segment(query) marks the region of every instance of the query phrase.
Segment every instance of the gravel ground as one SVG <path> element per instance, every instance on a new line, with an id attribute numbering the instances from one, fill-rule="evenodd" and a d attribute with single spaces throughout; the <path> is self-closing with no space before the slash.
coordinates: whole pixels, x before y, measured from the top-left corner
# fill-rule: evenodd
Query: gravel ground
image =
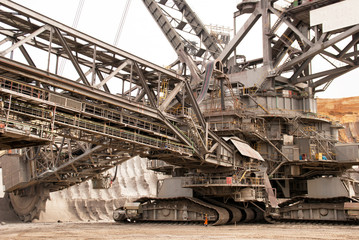
<path id="1" fill-rule="evenodd" d="M 21 223 L 0 225 L 0 239 L 99 239 L 124 239 L 128 240 L 137 239 L 156 240 L 181 239 L 186 240 L 209 239 L 219 239 L 223 240 L 230 239 L 253 239 L 272 240 L 319 239 L 327 240 L 338 239 L 359 239 L 359 226 L 308 224 L 250 224 L 219 226 L 210 226 L 206 227 L 199 225 L 158 224 L 149 223 L 121 224 L 111 222 L 65 223 Z"/>

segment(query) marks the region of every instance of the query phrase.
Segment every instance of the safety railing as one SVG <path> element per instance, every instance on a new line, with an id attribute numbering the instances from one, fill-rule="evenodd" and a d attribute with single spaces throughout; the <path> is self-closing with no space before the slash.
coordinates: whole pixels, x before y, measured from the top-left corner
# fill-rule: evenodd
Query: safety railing
<path id="1" fill-rule="evenodd" d="M 125 124 L 131 127 L 139 128 L 140 129 L 150 131 L 154 133 L 165 135 L 174 138 L 175 136 L 166 126 L 162 124 L 149 121 L 139 117 L 131 116 L 125 113 L 120 111 L 116 111 L 102 107 L 98 107 L 94 105 L 90 104 L 85 104 L 82 113 L 90 114 L 113 122 Z"/>
<path id="2" fill-rule="evenodd" d="M 185 187 L 196 185 L 212 185 L 233 186 L 264 186 L 264 178 L 259 176 L 255 177 L 249 177 L 237 178 L 232 176 L 230 177 L 215 177 L 199 176 L 195 176 L 191 178 L 187 178 L 182 182 L 182 186 Z"/>
<path id="3" fill-rule="evenodd" d="M 75 113 L 81 113 L 90 115 L 99 119 L 125 124 L 129 127 L 145 130 L 152 133 L 159 134 L 166 137 L 176 138 L 175 134 L 170 131 L 165 125 L 148 121 L 143 118 L 132 116 L 121 111 L 112 110 L 107 108 L 103 106 L 97 106 L 94 104 L 87 104 L 82 104 L 82 110 Z M 56 96 L 56 94 L 47 91 L 30 85 L 13 80 L 7 79 L 0 76 L 0 88 L 8 90 L 17 93 L 25 95 L 29 97 L 36 98 L 40 100 L 49 101 L 49 96 Z M 29 112 L 23 109 L 22 111 L 30 114 L 34 114 L 34 112 Z M 58 107 L 65 107 L 58 103 L 54 102 Z M 60 97 L 62 98 L 68 99 L 62 96 Z M 37 113 L 36 116 L 40 116 Z"/>
<path id="4" fill-rule="evenodd" d="M 56 112 L 54 116 L 53 115 L 54 113 L 50 110 L 27 105 L 23 104 L 13 101 L 10 108 L 10 112 L 13 114 L 21 114 L 45 120 L 46 121 L 51 122 L 53 117 L 54 117 L 53 122 L 58 125 L 62 125 L 67 127 L 77 129 L 88 132 L 99 134 L 110 137 L 117 138 L 124 140 L 138 143 L 144 145 L 150 146 L 156 148 L 165 149 L 176 152 L 191 155 L 193 154 L 193 149 L 189 146 L 174 142 L 170 141 L 165 141 L 152 137 L 140 134 L 119 128 L 111 126 L 109 126 L 105 123 L 100 123 L 88 120 L 83 119 L 76 116 L 69 115 L 64 113 Z"/>
<path id="5" fill-rule="evenodd" d="M 28 85 L 23 83 L 1 77 L 0 78 L 0 89 L 5 89 L 21 94 L 34 98 L 41 100 L 47 100 L 48 98 L 48 92 L 35 86 Z"/>

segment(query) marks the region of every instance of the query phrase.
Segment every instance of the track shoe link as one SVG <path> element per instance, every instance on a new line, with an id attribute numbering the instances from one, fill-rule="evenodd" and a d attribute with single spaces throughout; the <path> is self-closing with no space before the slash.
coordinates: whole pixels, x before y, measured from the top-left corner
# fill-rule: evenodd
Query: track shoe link
<path id="1" fill-rule="evenodd" d="M 230 213 L 225 209 L 195 198 L 183 197 L 179 197 L 177 198 L 141 198 L 132 203 L 125 204 L 124 208 L 116 209 L 114 213 L 115 221 L 121 220 L 124 218 L 130 221 L 146 221 L 150 222 L 154 221 L 159 222 L 182 222 L 203 223 L 206 215 L 210 225 L 222 225 L 227 224 L 230 219 Z"/>

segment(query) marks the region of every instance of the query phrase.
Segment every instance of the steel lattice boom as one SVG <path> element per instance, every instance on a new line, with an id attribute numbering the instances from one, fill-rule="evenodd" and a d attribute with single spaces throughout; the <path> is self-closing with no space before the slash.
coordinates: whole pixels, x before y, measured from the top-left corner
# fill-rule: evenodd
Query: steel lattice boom
<path id="1" fill-rule="evenodd" d="M 230 167 L 234 164 L 232 149 L 213 133 L 205 129 L 205 122 L 197 122 L 202 116 L 198 108 L 174 108 L 168 104 L 179 94 L 192 95 L 191 89 L 185 89 L 188 80 L 171 70 L 167 70 L 41 15 L 10 1 L 1 1 L 0 33 L 3 37 L 0 61 L 2 111 L 1 120 L 2 132 L 2 150 L 17 147 L 38 146 L 49 142 L 49 147 L 38 147 L 26 156 L 32 160 L 36 170 L 33 177 L 36 181 L 30 181 L 28 185 L 41 181 L 53 184 L 52 190 L 57 190 L 88 179 L 136 155 L 168 161 L 176 165 L 190 165 L 199 167 L 218 166 Z M 57 75 L 57 67 L 60 59 L 67 59 L 71 63 L 79 79 L 70 79 Z M 34 55 L 44 52 L 46 57 L 45 69 L 35 67 L 43 63 Z M 10 59 L 14 52 L 22 55 L 25 61 L 21 63 Z M 224 161 L 212 154 L 219 150 L 229 157 Z M 163 80 L 167 83 L 165 101 L 163 101 Z M 197 105 L 192 96 L 190 105 Z"/>

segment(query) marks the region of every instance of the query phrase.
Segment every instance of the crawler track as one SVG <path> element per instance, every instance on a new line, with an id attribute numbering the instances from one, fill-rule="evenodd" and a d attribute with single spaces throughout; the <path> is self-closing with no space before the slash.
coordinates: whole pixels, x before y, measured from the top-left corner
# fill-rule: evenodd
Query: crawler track
<path id="1" fill-rule="evenodd" d="M 336 223 L 341 224 L 359 224 L 359 204 L 357 200 L 345 197 L 329 198 L 318 198 L 296 197 L 284 202 L 279 205 L 279 214 L 278 218 L 275 218 L 271 221 L 278 222 L 302 222 L 325 223 L 332 224 Z"/>
<path id="2" fill-rule="evenodd" d="M 142 218 L 137 220 L 144 221 L 160 221 L 183 222 L 203 222 L 204 216 L 206 213 L 208 216 L 208 220 L 211 225 L 223 225 L 228 223 L 230 219 L 230 213 L 225 209 L 195 198 L 185 197 L 179 197 L 177 198 L 140 198 L 135 202 L 141 202 L 143 210 Z"/>

